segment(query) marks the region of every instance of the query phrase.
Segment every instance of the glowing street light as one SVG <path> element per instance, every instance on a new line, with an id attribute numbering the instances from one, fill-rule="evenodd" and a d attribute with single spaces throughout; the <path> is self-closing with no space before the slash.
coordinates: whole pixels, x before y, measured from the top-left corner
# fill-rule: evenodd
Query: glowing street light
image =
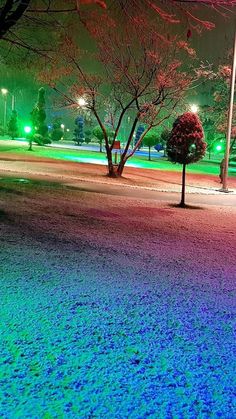
<path id="1" fill-rule="evenodd" d="M 193 113 L 198 113 L 199 109 L 198 105 L 194 104 L 190 105 L 190 111 Z"/>
<path id="2" fill-rule="evenodd" d="M 78 105 L 81 107 L 85 106 L 87 104 L 84 98 L 82 97 L 78 99 Z"/>
<path id="3" fill-rule="evenodd" d="M 15 110 L 16 94 L 17 91 L 19 90 L 21 94 L 21 90 L 18 88 L 14 89 L 13 91 L 9 91 L 9 90 L 5 88 L 1 88 L 1 92 L 5 97 L 6 98 L 8 94 L 11 95 L 11 109 L 12 111 Z"/>
<path id="4" fill-rule="evenodd" d="M 24 132 L 27 134 L 29 134 L 31 132 L 32 128 L 29 126 L 25 126 L 24 128 Z"/>
<path id="5" fill-rule="evenodd" d="M 28 151 L 33 151 L 32 148 L 32 142 L 33 140 L 31 135 L 28 135 L 31 133 L 32 129 L 32 127 L 30 126 L 25 126 L 24 129 L 24 131 L 26 135 L 26 140 L 27 138 L 29 142 L 29 146 Z"/>
<path id="6" fill-rule="evenodd" d="M 7 95 L 8 91 L 6 88 L 1 88 L 1 92 L 3 95 Z"/>

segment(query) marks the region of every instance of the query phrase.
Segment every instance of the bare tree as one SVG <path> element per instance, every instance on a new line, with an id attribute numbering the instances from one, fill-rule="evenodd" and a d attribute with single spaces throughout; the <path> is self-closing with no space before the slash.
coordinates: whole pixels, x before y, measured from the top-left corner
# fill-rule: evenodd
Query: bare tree
<path id="1" fill-rule="evenodd" d="M 61 27 L 61 17 L 64 23 L 67 17 L 79 15 L 82 22 L 86 25 L 86 13 L 92 13 L 94 8 L 106 9 L 110 9 L 114 8 L 121 16 L 130 18 L 135 12 L 137 16 L 145 13 L 149 13 L 149 19 L 152 14 L 159 17 L 168 24 L 176 24 L 185 22 L 188 28 L 186 37 L 190 37 L 192 29 L 199 31 L 203 29 L 212 29 L 215 23 L 204 20 L 199 16 L 197 7 L 201 8 L 209 8 L 220 13 L 225 16 L 234 13 L 234 7 L 236 4 L 236 0 L 127 0 L 69 0 L 65 1 L 61 0 L 54 1 L 50 0 L 2 0 L 0 3 L 0 40 L 8 46 L 15 47 L 11 52 L 12 55 L 14 51 L 25 50 L 42 55 L 47 55 L 51 50 L 49 46 L 40 34 L 40 30 L 45 34 L 45 30 L 53 32 Z"/>
<path id="2" fill-rule="evenodd" d="M 187 73 L 182 69 L 182 59 L 185 54 L 194 57 L 195 53 L 187 43 L 173 36 L 168 39 L 154 28 L 145 16 L 137 18 L 128 19 L 120 24 L 109 15 L 100 13 L 93 16 L 86 21 L 86 26 L 95 41 L 98 54 L 92 58 L 99 64 L 94 73 L 89 72 L 82 64 L 83 60 L 81 51 L 72 39 L 65 36 L 53 63 L 47 63 L 46 67 L 41 73 L 41 78 L 52 86 L 62 97 L 62 105 L 74 107 L 78 107 L 78 99 L 82 96 L 85 101 L 84 106 L 93 113 L 103 133 L 108 164 L 108 175 L 116 177 L 122 175 L 125 164 L 134 154 L 139 147 L 145 135 L 153 128 L 161 124 L 172 115 L 195 76 L 194 71 Z M 118 165 L 113 163 L 113 151 L 116 139 L 121 137 L 122 126 L 126 117 L 129 117 L 129 126 L 127 135 L 123 140 L 125 144 Z M 114 134 L 111 143 L 104 121 L 104 114 L 109 104 L 110 117 L 113 122 Z M 144 124 L 145 128 L 137 143 L 133 146 L 133 136 L 139 123 Z"/>
<path id="3" fill-rule="evenodd" d="M 106 7 L 105 3 L 101 0 L 69 0 L 65 1 L 61 0 L 54 1 L 50 0 L 0 0 L 0 34 L 1 48 L 5 48 L 5 52 L 11 47 L 11 54 L 24 50 L 43 56 L 47 56 L 47 53 L 51 51 L 49 44 L 42 35 L 45 31 L 53 33 L 56 29 L 61 28 L 61 23 L 60 18 L 64 19 L 70 15 L 75 15 L 79 12 L 81 7 L 85 8 L 91 5 L 102 7 Z"/>
<path id="4" fill-rule="evenodd" d="M 6 0 L 0 3 L 2 3 L 0 10 L 0 39 L 4 38 L 4 37 L 11 28 L 16 25 L 16 24 L 22 17 L 26 11 L 29 6 L 31 0 Z"/>
<path id="5" fill-rule="evenodd" d="M 215 27 L 215 25 L 212 19 L 214 19 L 214 12 L 219 13 L 225 17 L 229 16 L 235 13 L 234 7 L 236 6 L 236 0 L 114 0 L 113 5 L 117 7 L 123 13 L 130 16 L 134 13 L 141 13 L 145 12 L 149 14 L 150 10 L 154 15 L 158 15 L 161 19 L 169 24 L 181 24 L 185 23 L 187 27 L 187 37 L 191 37 L 191 29 L 196 30 L 200 32 L 205 29 L 209 30 Z M 203 19 L 201 11 L 208 8 L 211 11 L 211 21 Z"/>

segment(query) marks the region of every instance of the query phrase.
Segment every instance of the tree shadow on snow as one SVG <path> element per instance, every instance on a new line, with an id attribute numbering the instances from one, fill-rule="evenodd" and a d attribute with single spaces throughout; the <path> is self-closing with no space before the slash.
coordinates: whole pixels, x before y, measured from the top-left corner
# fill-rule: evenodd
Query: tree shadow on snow
<path id="1" fill-rule="evenodd" d="M 0 193 L 15 194 L 17 195 L 21 195 L 24 194 L 20 191 L 10 188 L 4 187 L 5 186 L 0 186 Z"/>
<path id="2" fill-rule="evenodd" d="M 184 210 L 184 209 L 199 210 L 205 210 L 206 208 L 200 206 L 194 205 L 185 204 L 184 208 L 183 206 L 180 206 L 180 204 L 170 204 L 167 206 L 174 208 L 180 208 Z"/>
<path id="3" fill-rule="evenodd" d="M 3 221 L 8 220 L 9 219 L 8 215 L 5 211 L 0 209 L 0 222 Z"/>

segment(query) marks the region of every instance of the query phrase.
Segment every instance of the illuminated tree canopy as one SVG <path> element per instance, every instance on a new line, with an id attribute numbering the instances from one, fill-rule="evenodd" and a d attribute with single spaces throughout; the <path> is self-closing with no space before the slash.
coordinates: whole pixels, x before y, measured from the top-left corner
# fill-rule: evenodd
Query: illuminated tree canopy
<path id="1" fill-rule="evenodd" d="M 68 1 L 57 0 L 57 2 L 49 0 L 2 0 L 0 3 L 0 38 L 12 43 L 18 44 L 25 48 L 27 45 L 26 39 L 22 43 L 13 31 L 14 26 L 18 24 L 19 21 L 23 20 L 22 25 L 27 24 L 42 25 L 46 15 L 50 17 L 51 23 L 58 23 L 56 18 L 59 14 L 80 13 L 85 8 L 91 11 L 91 6 L 97 6 L 103 9 L 114 7 L 121 10 L 123 13 L 130 14 L 135 10 L 139 13 L 145 10 L 152 10 L 164 20 L 170 23 L 177 23 L 181 22 L 183 18 L 187 19 L 191 26 L 199 30 L 203 28 L 211 29 L 215 25 L 211 22 L 205 21 L 198 17 L 198 6 L 207 7 L 213 10 L 221 13 L 225 16 L 229 13 L 233 12 L 232 8 L 236 5 L 236 0 L 127 0 L 66 0 Z M 6 37 L 7 32 L 10 36 Z"/>
<path id="2" fill-rule="evenodd" d="M 168 23 L 173 24 L 183 23 L 185 21 L 190 28 L 198 31 L 199 32 L 205 29 L 211 29 L 215 27 L 214 23 L 211 21 L 205 20 L 200 17 L 199 11 L 207 8 L 212 12 L 216 12 L 221 14 L 225 17 L 234 13 L 233 7 L 236 6 L 236 0 L 128 0 L 117 0 L 121 9 L 127 14 L 131 14 L 131 10 L 137 10 L 140 12 L 146 11 L 147 12 L 150 10 L 156 14 L 162 19 Z"/>

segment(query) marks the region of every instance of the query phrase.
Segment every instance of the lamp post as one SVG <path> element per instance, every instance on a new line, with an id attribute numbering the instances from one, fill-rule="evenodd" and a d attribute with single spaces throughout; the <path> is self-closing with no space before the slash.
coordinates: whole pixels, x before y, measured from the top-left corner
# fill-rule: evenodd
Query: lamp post
<path id="1" fill-rule="evenodd" d="M 16 106 L 16 98 L 18 98 L 17 94 L 18 92 L 18 95 L 22 96 L 22 89 L 20 88 L 16 88 L 12 91 L 7 92 L 11 95 L 11 110 L 14 111 Z"/>
<path id="2" fill-rule="evenodd" d="M 226 143 L 225 154 L 223 163 L 222 184 L 222 189 L 219 190 L 222 192 L 229 193 L 227 184 L 228 176 L 229 157 L 230 151 L 230 146 L 232 127 L 233 108 L 234 102 L 235 83 L 236 69 L 236 30 L 235 28 L 234 40 L 234 44 L 233 61 L 231 74 L 230 93 L 229 108 L 228 115 L 227 128 Z"/>
<path id="3" fill-rule="evenodd" d="M 5 133 L 6 128 L 7 112 L 7 98 L 8 90 L 6 88 L 2 88 L 1 91 L 2 94 L 4 98 L 4 112 L 3 119 L 4 135 Z"/>
<path id="4" fill-rule="evenodd" d="M 79 107 L 83 107 L 87 104 L 85 99 L 82 97 L 81 96 L 78 100 L 78 103 Z"/>
<path id="5" fill-rule="evenodd" d="M 26 135 L 26 140 L 27 138 L 29 142 L 29 146 L 28 151 L 33 151 L 32 148 L 32 138 L 31 134 L 32 128 L 31 126 L 25 126 L 24 129 L 24 131 Z"/>
<path id="6" fill-rule="evenodd" d="M 230 95 L 227 127 L 226 146 L 224 160 L 223 160 L 222 187 L 221 192 L 229 192 L 227 187 L 228 171 L 230 148 L 232 125 L 233 108 L 234 100 L 236 68 L 236 26 L 234 23 L 234 47 L 233 60 L 231 78 Z M 210 6 L 217 6 L 217 2 L 220 7 L 227 3 L 222 0 L 174 0 L 180 4 L 183 3 L 201 3 Z M 230 2 L 232 7 L 235 3 L 235 0 Z M 230 8 L 230 3 L 229 6 Z"/>
<path id="7" fill-rule="evenodd" d="M 12 98 L 11 107 L 12 111 L 15 110 L 15 96 L 16 95 L 12 94 Z"/>
<path id="8" fill-rule="evenodd" d="M 1 92 L 4 98 L 4 114 L 3 121 L 4 131 L 6 130 L 7 116 L 7 97 L 9 93 L 11 96 L 11 109 L 12 111 L 15 110 L 15 90 L 12 94 L 8 89 L 4 88 L 1 88 Z"/>

